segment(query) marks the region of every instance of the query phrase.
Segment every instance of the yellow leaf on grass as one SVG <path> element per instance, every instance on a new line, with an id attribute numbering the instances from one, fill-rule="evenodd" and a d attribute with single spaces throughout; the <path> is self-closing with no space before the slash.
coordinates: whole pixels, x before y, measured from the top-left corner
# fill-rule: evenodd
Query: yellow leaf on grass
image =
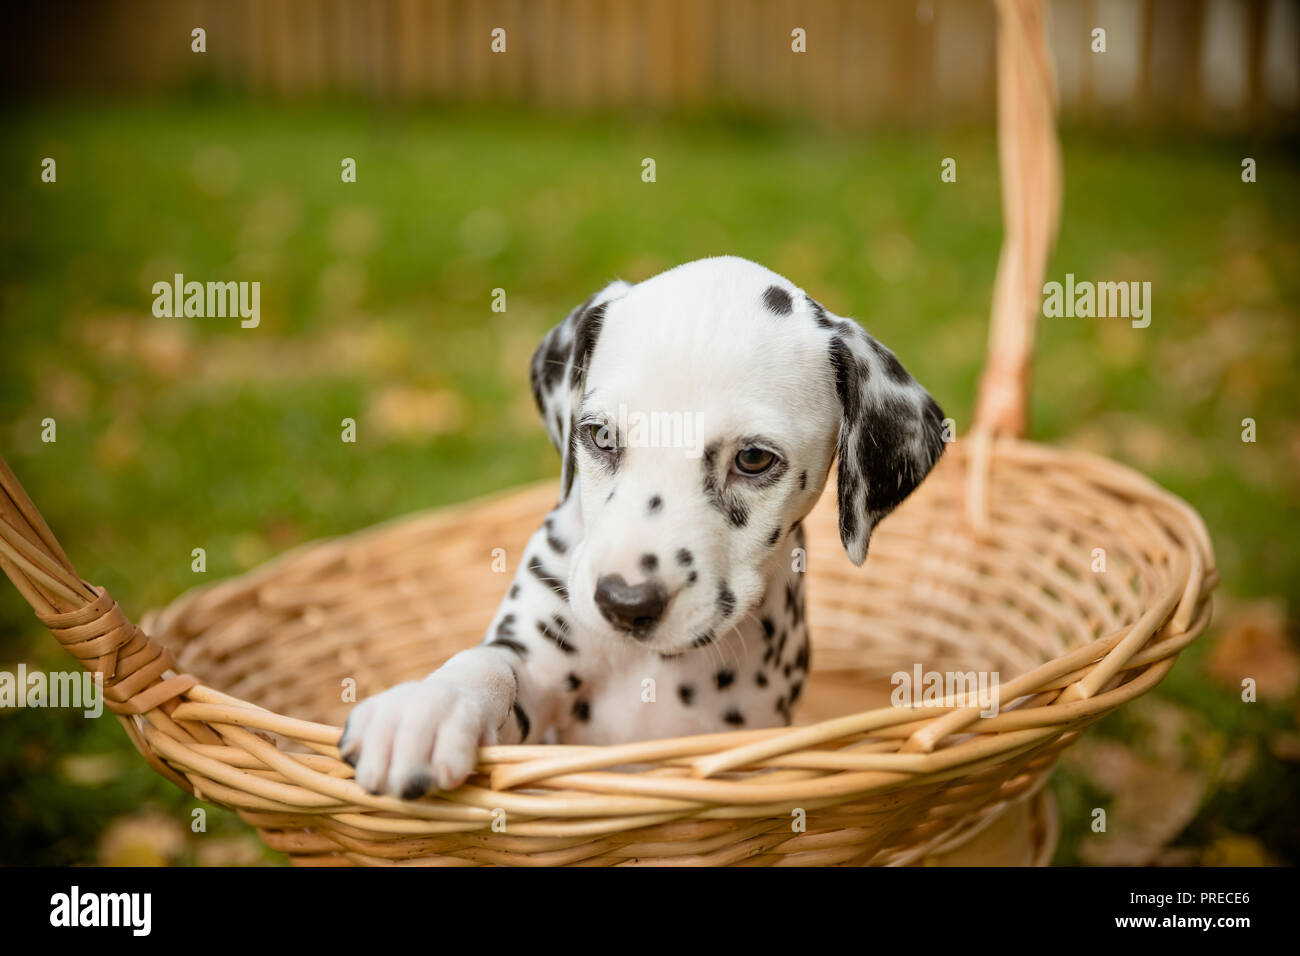
<path id="1" fill-rule="evenodd" d="M 185 832 L 177 822 L 166 815 L 152 811 L 132 816 L 117 818 L 105 831 L 100 839 L 98 856 L 102 866 L 167 866 L 181 856 L 186 846 Z"/>
<path id="2" fill-rule="evenodd" d="M 406 386 L 390 386 L 379 391 L 371 401 L 366 421 L 380 436 L 403 439 L 418 439 L 451 432 L 459 428 L 463 418 L 462 404 L 457 393 L 444 389 L 432 390 Z"/>
<path id="3" fill-rule="evenodd" d="M 58 768 L 60 775 L 70 782 L 80 786 L 93 787 L 107 783 L 117 778 L 123 766 L 117 754 L 78 754 L 66 756 L 59 761 Z"/>
<path id="4" fill-rule="evenodd" d="M 1245 867 L 1276 866 L 1276 862 L 1261 842 L 1252 836 L 1237 834 L 1229 834 L 1217 839 L 1205 850 L 1200 863 L 1205 866 L 1228 867 Z"/>
<path id="5" fill-rule="evenodd" d="M 1214 642 L 1207 664 L 1207 670 L 1211 678 L 1225 687 L 1240 692 L 1244 678 L 1253 678 L 1260 699 L 1284 700 L 1294 694 L 1300 681 L 1300 656 L 1288 634 L 1285 602 L 1280 598 L 1268 598 L 1250 602 L 1230 609 Z"/>

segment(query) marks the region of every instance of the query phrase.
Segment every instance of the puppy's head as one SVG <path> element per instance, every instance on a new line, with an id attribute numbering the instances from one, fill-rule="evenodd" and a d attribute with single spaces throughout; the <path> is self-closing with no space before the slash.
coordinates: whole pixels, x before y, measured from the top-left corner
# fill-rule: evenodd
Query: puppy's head
<path id="1" fill-rule="evenodd" d="M 852 561 L 862 564 L 873 527 L 920 483 L 943 451 L 941 410 L 891 353 L 852 321 L 832 316 L 788 280 L 745 259 L 724 257 L 688 263 L 634 286 L 618 281 L 595 295 L 548 334 L 532 359 L 532 386 L 550 437 L 563 456 L 561 498 L 579 494 L 584 533 L 572 552 L 568 588 L 575 616 L 585 627 L 642 642 L 665 656 L 708 644 L 736 625 L 761 597 L 771 571 L 792 558 L 781 542 L 821 495 L 832 460 L 838 455 L 840 537 Z"/>

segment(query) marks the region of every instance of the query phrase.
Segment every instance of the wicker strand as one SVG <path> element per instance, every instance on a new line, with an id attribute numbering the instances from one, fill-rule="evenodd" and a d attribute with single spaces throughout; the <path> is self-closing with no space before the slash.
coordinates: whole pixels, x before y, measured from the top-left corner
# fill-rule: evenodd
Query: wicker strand
<path id="1" fill-rule="evenodd" d="M 966 516 L 976 534 L 988 533 L 987 498 L 993 434 L 1020 438 L 1027 432 L 1029 383 L 1039 294 L 1059 222 L 1061 199 L 1060 150 L 1055 121 L 1055 83 L 1047 49 L 1041 0 L 994 0 L 998 10 L 997 59 L 998 136 L 1005 236 L 997 267 L 986 362 L 979 386 L 973 425 L 977 450 L 968 478 Z"/>

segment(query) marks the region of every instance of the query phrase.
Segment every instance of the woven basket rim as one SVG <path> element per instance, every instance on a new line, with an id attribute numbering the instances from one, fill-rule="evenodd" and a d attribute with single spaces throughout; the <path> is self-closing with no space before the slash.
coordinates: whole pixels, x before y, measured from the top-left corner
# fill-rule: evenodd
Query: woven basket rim
<path id="1" fill-rule="evenodd" d="M 272 574 L 310 554 L 319 554 L 329 547 L 346 547 L 367 543 L 398 529 L 422 525 L 434 528 L 452 523 L 465 514 L 486 506 L 530 494 L 550 493 L 558 488 L 558 478 L 543 478 L 496 490 L 451 503 L 421 507 L 354 530 L 310 539 L 269 558 L 246 570 L 218 580 L 197 584 L 183 591 L 165 604 L 147 609 L 142 615 L 142 624 L 147 620 L 159 625 L 174 611 L 239 581 L 247 583 Z M 1059 447 L 1048 443 L 1006 436 L 997 436 L 994 440 L 995 455 L 1016 454 L 1037 462 L 1071 463 L 1114 476 L 1127 486 L 1142 487 L 1174 508 L 1184 518 L 1208 558 L 1207 571 L 1214 572 L 1213 549 L 1208 531 L 1201 516 L 1187 501 L 1132 467 L 1089 451 Z M 960 458 L 967 442 L 960 438 L 952 444 Z M 950 465 L 950 452 L 941 463 L 942 468 Z M 833 494 L 834 486 L 831 482 L 823 494 Z"/>
<path id="2" fill-rule="evenodd" d="M 814 724 L 759 730 L 739 730 L 604 746 L 548 745 L 498 745 L 481 750 L 495 789 L 508 790 L 560 776 L 599 769 L 606 774 L 626 773 L 618 765 L 682 757 L 692 761 L 693 781 L 648 789 L 662 791 L 666 800 L 696 799 L 711 803 L 763 804 L 786 798 L 786 788 L 716 777 L 763 760 L 803 752 L 850 734 L 899 726 L 911 731 L 899 752 L 830 760 L 845 773 L 957 776 L 969 773 L 973 764 L 1030 747 L 1063 731 L 1074 731 L 1146 691 L 1164 677 L 1177 654 L 1203 630 L 1209 618 L 1208 594 L 1216 579 L 1208 536 L 1198 515 L 1181 499 L 1129 467 L 1095 455 L 1005 437 L 996 441 L 992 467 L 1015 460 L 1036 468 L 1092 469 L 1118 487 L 1133 489 L 1167 508 L 1167 521 L 1183 521 L 1187 537 L 1201 553 L 1167 589 L 1160 604 L 1142 620 L 1046 663 L 1004 685 L 1003 694 L 1014 697 L 1017 689 L 1050 680 L 1074 688 L 1123 643 L 1134 649 L 1114 665 L 1139 674 L 1115 687 L 1061 701 L 1033 712 L 1008 711 L 980 723 L 981 731 L 999 730 L 995 744 L 979 740 L 939 749 L 937 742 L 971 722 L 971 708 L 933 707 L 918 719 L 909 708 L 881 707 Z M 165 607 L 149 612 L 143 620 L 164 636 L 168 619 L 233 585 L 245 585 L 296 562 L 376 540 L 396 530 L 421 526 L 425 531 L 453 523 L 483 505 L 548 492 L 556 486 L 551 479 L 440 508 L 423 509 L 343 535 L 310 541 L 239 575 L 189 589 Z M 334 758 L 340 727 L 277 713 L 201 683 L 186 691 L 173 720 L 232 722 L 296 740 Z M 371 796 L 366 802 L 378 809 L 398 810 L 411 802 Z M 883 781 L 859 777 L 845 784 L 846 792 Z M 957 442 L 949 455 L 967 465 L 964 442 Z M 1167 621 L 1164 638 L 1151 642 Z M 338 773 L 351 772 L 339 761 Z"/>

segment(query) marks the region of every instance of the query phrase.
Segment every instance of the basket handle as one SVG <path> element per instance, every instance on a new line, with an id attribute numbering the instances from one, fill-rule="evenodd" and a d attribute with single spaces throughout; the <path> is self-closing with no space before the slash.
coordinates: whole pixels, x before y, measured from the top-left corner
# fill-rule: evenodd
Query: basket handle
<path id="1" fill-rule="evenodd" d="M 1061 197 L 1061 163 L 1055 116 L 1055 84 L 1045 36 L 1042 0 L 994 0 L 998 13 L 997 68 L 997 124 L 1005 235 L 996 273 L 987 357 L 979 385 L 972 431 L 1020 438 L 1026 433 L 1028 421 L 1028 395 L 1035 326 L 1044 274 L 1058 228 Z"/>
<path id="2" fill-rule="evenodd" d="M 0 456 L 0 566 L 58 642 L 89 671 L 101 676 L 105 706 L 120 716 L 142 714 L 170 703 L 198 683 L 191 675 L 165 675 L 175 667 L 170 653 L 128 620 L 114 599 L 103 589 L 81 580 L 60 544 L 6 462 Z"/>

